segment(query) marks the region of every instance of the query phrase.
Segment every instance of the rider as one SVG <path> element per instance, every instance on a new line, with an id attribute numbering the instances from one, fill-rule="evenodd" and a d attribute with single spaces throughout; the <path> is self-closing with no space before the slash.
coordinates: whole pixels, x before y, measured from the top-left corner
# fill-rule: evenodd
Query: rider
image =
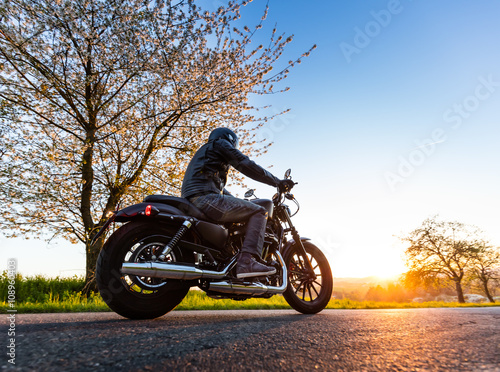
<path id="1" fill-rule="evenodd" d="M 247 230 L 236 268 L 237 278 L 243 278 L 272 275 L 276 272 L 275 268 L 264 265 L 258 261 L 262 252 L 267 217 L 267 210 L 263 207 L 249 201 L 233 197 L 225 188 L 229 167 L 232 166 L 245 175 L 257 181 L 277 187 L 282 191 L 290 190 L 295 183 L 289 179 L 281 180 L 252 161 L 245 155 L 238 150 L 238 138 L 234 132 L 227 128 L 217 128 L 210 133 L 208 140 L 195 154 L 187 167 L 183 181 L 181 195 L 200 209 L 211 219 L 219 223 L 247 221 Z"/>

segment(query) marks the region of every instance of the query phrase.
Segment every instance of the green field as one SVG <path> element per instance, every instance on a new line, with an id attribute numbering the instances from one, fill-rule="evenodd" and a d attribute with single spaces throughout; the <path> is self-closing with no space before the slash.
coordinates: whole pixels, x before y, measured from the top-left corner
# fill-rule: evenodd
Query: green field
<path id="1" fill-rule="evenodd" d="M 39 276 L 26 278 L 18 276 L 15 283 L 16 301 L 13 308 L 19 313 L 69 312 L 108 311 L 110 310 L 97 293 L 87 297 L 81 294 L 85 282 L 80 278 L 47 278 Z M 213 310 L 236 309 L 286 309 L 290 308 L 282 296 L 274 296 L 269 299 L 251 299 L 244 301 L 210 299 L 204 292 L 197 290 L 192 290 L 175 310 Z M 354 301 L 347 299 L 338 300 L 333 298 L 327 307 L 329 309 L 395 309 L 441 307 L 475 307 L 496 306 L 500 305 L 487 303 L 479 304 L 469 303 L 465 304 L 438 302 L 410 303 L 363 301 Z M 0 313 L 6 313 L 10 308 L 7 299 L 8 282 L 5 272 L 0 278 Z"/>

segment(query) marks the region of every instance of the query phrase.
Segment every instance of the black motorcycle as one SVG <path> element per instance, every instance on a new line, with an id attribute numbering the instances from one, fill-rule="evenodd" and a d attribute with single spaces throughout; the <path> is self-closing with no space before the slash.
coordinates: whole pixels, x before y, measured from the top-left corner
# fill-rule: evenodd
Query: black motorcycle
<path id="1" fill-rule="evenodd" d="M 126 222 L 109 237 L 99 255 L 96 270 L 96 279 L 100 294 L 108 306 L 118 314 L 131 319 L 149 319 L 161 316 L 174 309 L 183 299 L 191 287 L 198 286 L 212 298 L 243 300 L 254 297 L 269 298 L 274 295 L 282 294 L 291 307 L 302 313 L 308 314 L 317 313 L 325 308 L 331 297 L 333 285 L 331 269 L 325 255 L 309 239 L 300 237 L 291 220 L 291 209 L 284 203 L 288 200 L 296 203 L 298 213 L 299 204 L 291 193 L 277 191 L 272 200 L 256 199 L 251 200 L 267 209 L 269 218 L 267 224 L 263 251 L 261 259 L 265 264 L 276 268 L 276 274 L 270 276 L 243 280 L 237 279 L 234 270 L 246 229 L 245 223 L 219 224 L 213 222 L 186 199 L 162 195 L 150 195 L 142 202 L 115 212 L 94 238 L 94 242 L 106 231 L 112 222 Z M 245 194 L 246 199 L 253 196 L 253 190 Z M 289 169 L 284 178 L 291 178 Z"/>

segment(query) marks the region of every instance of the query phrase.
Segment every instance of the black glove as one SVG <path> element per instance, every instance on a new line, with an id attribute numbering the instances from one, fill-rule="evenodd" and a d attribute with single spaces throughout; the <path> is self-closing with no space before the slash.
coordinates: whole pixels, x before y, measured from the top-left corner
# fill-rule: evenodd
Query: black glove
<path id="1" fill-rule="evenodd" d="M 287 192 L 291 190 L 295 184 L 295 182 L 290 179 L 279 180 L 278 188 L 281 193 Z"/>

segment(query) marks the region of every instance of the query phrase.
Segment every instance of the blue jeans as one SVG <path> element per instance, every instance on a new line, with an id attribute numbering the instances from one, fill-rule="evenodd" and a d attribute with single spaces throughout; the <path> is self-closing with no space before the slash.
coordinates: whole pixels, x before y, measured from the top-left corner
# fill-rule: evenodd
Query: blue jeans
<path id="1" fill-rule="evenodd" d="M 190 202 L 205 213 L 212 220 L 219 223 L 226 223 L 247 222 L 247 228 L 241 252 L 248 253 L 260 257 L 262 252 L 264 237 L 268 214 L 265 208 L 254 203 L 228 195 L 216 194 L 207 194 L 190 198 Z"/>

